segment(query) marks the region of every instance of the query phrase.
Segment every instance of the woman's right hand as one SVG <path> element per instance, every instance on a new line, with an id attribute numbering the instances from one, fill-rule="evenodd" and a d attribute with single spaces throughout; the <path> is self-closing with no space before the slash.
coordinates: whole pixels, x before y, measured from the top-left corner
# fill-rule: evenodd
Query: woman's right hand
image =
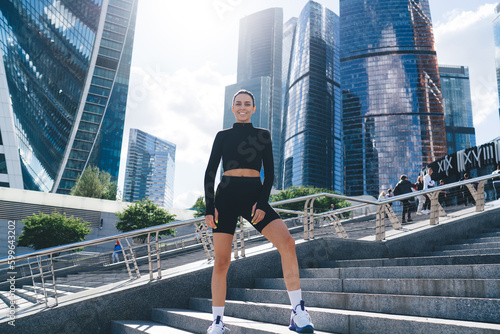
<path id="1" fill-rule="evenodd" d="M 218 211 L 219 210 L 215 209 L 215 218 L 214 215 L 206 215 L 205 218 L 205 223 L 209 226 L 215 229 L 217 228 L 218 218 Z"/>

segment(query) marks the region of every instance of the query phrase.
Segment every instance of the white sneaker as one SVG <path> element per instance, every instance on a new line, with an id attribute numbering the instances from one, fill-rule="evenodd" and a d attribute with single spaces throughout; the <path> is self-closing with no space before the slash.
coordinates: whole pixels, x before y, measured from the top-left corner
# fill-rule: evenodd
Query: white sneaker
<path id="1" fill-rule="evenodd" d="M 230 331 L 223 323 L 220 316 L 217 316 L 216 320 L 214 320 L 210 327 L 207 330 L 207 334 L 220 334 L 229 333 Z"/>
<path id="2" fill-rule="evenodd" d="M 419 211 L 415 214 L 420 215 L 424 214 L 420 211 Z"/>
<path id="3" fill-rule="evenodd" d="M 305 309 L 304 302 L 302 299 L 300 303 L 293 311 L 292 309 L 291 318 L 291 323 L 289 327 L 290 330 L 295 331 L 299 333 L 314 333 L 314 326 L 308 313 Z"/>

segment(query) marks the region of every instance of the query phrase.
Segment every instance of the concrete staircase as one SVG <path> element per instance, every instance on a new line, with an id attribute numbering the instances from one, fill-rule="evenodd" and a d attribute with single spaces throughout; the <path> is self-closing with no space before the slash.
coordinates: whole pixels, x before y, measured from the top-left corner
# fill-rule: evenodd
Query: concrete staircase
<path id="1" fill-rule="evenodd" d="M 301 284 L 305 301 L 318 333 L 500 333 L 500 229 L 491 229 L 472 238 L 456 241 L 450 245 L 435 247 L 432 252 L 425 252 L 412 257 L 325 261 L 319 262 L 319 268 L 301 269 Z M 247 333 L 291 333 L 288 329 L 290 308 L 283 278 L 257 278 L 252 285 L 245 288 L 229 288 L 224 319 L 232 334 Z M 210 298 L 190 298 L 188 309 L 153 308 L 150 321 L 114 321 L 111 326 L 113 334 L 136 333 L 205 333 L 212 320 Z"/>
<path id="2" fill-rule="evenodd" d="M 97 272 L 72 274 L 56 278 L 56 287 L 59 298 L 65 297 L 72 294 L 76 294 L 84 292 L 92 288 L 98 287 L 115 282 L 126 281 L 129 277 L 127 272 L 122 269 L 118 270 L 105 272 Z M 44 304 L 42 285 L 39 281 L 34 288 L 33 284 L 24 285 L 20 288 L 16 288 L 15 293 L 17 311 L 35 307 L 39 304 Z M 0 291 L 0 316 L 4 316 L 9 312 L 10 299 L 8 291 Z M 47 279 L 45 283 L 47 287 L 47 296 L 49 299 L 49 304 L 53 304 L 54 300 L 53 283 L 52 279 Z"/>

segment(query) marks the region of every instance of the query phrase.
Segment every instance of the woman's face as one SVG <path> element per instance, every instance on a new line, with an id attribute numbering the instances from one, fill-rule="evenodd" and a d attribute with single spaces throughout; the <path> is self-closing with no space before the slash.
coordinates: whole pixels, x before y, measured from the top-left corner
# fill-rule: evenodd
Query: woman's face
<path id="1" fill-rule="evenodd" d="M 238 123 L 250 123 L 252 114 L 255 112 L 256 108 L 253 104 L 252 97 L 247 94 L 242 93 L 236 96 L 233 103 L 232 110 Z"/>

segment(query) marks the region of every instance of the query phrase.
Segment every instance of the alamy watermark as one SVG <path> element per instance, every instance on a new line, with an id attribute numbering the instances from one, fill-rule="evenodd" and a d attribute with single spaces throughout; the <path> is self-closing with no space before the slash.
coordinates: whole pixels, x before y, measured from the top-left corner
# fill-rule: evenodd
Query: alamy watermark
<path id="1" fill-rule="evenodd" d="M 8 324 L 15 327 L 16 313 L 16 285 L 15 287 L 16 279 L 15 262 L 14 260 L 16 252 L 16 230 L 15 221 L 8 221 L 8 271 L 9 293 L 8 297 L 10 305 L 9 306 L 9 319 Z"/>

